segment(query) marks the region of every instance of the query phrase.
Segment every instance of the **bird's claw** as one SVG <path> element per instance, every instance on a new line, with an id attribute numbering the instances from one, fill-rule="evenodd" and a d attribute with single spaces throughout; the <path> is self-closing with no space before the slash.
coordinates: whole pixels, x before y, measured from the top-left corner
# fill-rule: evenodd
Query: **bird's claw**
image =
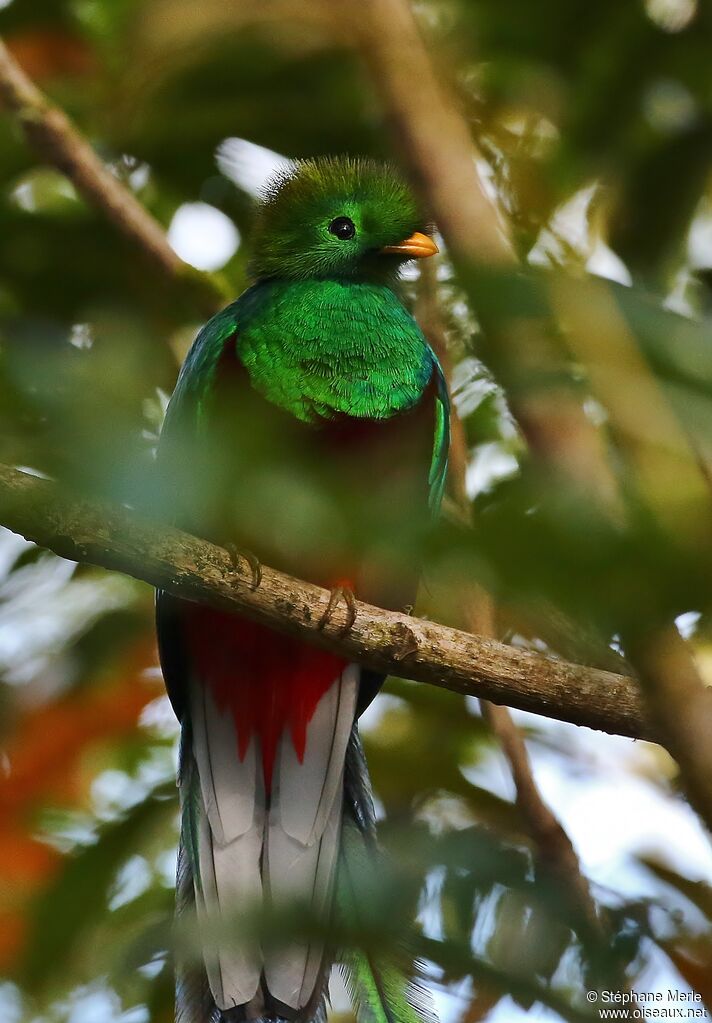
<path id="1" fill-rule="evenodd" d="M 356 619 L 356 600 L 353 592 L 348 586 L 338 585 L 330 590 L 329 602 L 317 625 L 318 630 L 322 630 L 330 623 L 333 612 L 340 600 L 343 600 L 347 608 L 347 616 L 345 624 L 338 630 L 338 635 L 343 636 L 347 634 L 352 628 Z"/>
<path id="2" fill-rule="evenodd" d="M 252 578 L 251 581 L 250 589 L 254 591 L 258 588 L 262 580 L 262 567 L 260 561 L 251 551 L 239 548 L 232 542 L 225 544 L 225 548 L 229 555 L 234 570 L 242 574 L 241 560 L 246 562 L 250 569 Z"/>

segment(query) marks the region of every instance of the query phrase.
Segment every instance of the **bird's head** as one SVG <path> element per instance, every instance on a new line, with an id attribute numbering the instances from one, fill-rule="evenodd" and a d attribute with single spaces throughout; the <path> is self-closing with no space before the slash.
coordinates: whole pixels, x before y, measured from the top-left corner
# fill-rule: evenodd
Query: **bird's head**
<path id="1" fill-rule="evenodd" d="M 427 233 L 427 224 L 408 186 L 391 167 L 370 161 L 347 159 L 316 159 L 297 162 L 288 172 L 281 173 L 267 186 L 257 223 L 252 270 L 255 277 L 296 279 L 327 278 L 373 279 L 387 281 L 395 277 L 401 264 L 407 260 L 433 255 L 439 250 Z"/>

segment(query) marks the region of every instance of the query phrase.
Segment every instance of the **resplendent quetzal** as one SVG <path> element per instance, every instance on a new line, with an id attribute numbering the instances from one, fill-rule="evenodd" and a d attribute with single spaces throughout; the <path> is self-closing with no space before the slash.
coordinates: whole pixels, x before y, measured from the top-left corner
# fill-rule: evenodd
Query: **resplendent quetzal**
<path id="1" fill-rule="evenodd" d="M 418 546 L 442 495 L 448 457 L 448 399 L 440 367 L 416 322 L 394 291 L 401 263 L 437 252 L 412 194 L 391 168 L 364 161 L 330 159 L 300 162 L 268 187 L 257 222 L 252 270 L 255 283 L 202 329 L 188 354 L 168 409 L 159 447 L 159 469 L 170 488 L 176 524 L 233 550 L 248 550 L 265 563 L 326 586 L 353 611 L 353 594 L 387 608 L 402 609 L 416 596 Z M 321 1020 L 333 951 L 325 937 L 279 944 L 225 941 L 226 930 L 239 937 L 241 915 L 261 905 L 276 914 L 299 901 L 325 922 L 335 910 L 349 914 L 349 870 L 374 852 L 372 803 L 355 720 L 383 683 L 380 675 L 248 620 L 160 593 L 157 614 L 161 663 L 171 700 L 182 725 L 180 781 L 182 828 L 177 887 L 178 909 L 196 904 L 199 927 L 206 936 L 202 968 L 177 971 L 177 1018 L 183 1023 L 260 1019 Z M 393 969 L 380 975 L 367 955 L 353 955 L 346 966 L 355 1000 L 368 1023 L 402 1023 L 415 1018 L 405 985 L 398 985 Z"/>

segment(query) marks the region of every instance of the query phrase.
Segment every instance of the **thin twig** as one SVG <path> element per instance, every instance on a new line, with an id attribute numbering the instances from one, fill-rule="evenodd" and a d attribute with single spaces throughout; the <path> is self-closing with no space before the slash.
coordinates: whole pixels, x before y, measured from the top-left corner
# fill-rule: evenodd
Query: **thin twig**
<path id="1" fill-rule="evenodd" d="M 483 714 L 497 738 L 510 766 L 516 792 L 516 802 L 536 847 L 537 860 L 543 872 L 557 883 L 578 921 L 578 931 L 594 953 L 594 962 L 604 963 L 608 960 L 609 975 L 618 989 L 630 991 L 630 984 L 623 966 L 610 955 L 613 936 L 606 911 L 602 912 L 593 897 L 570 836 L 539 792 L 524 739 L 507 708 L 481 699 Z M 626 1018 L 634 1019 L 637 1002 L 633 991 L 633 1002 L 625 1008 Z"/>
<path id="2" fill-rule="evenodd" d="M 646 719 L 636 683 L 628 677 L 547 657 L 396 612 L 357 602 L 355 624 L 342 636 L 349 612 L 341 602 L 334 610 L 327 630 L 317 627 L 331 595 L 325 590 L 263 566 L 261 585 L 252 589 L 252 571 L 238 572 L 228 551 L 161 523 L 148 522 L 129 510 L 97 501 L 80 500 L 65 493 L 58 484 L 0 465 L 0 523 L 62 556 L 120 571 L 184 598 L 236 612 L 318 646 L 328 648 L 373 669 L 613 733 L 654 740 L 654 733 Z"/>
<path id="3" fill-rule="evenodd" d="M 570 838 L 538 790 L 533 775 L 531 764 L 524 740 L 506 707 L 501 707 L 485 701 L 481 701 L 484 716 L 495 734 L 509 763 L 516 790 L 516 802 L 538 848 L 539 857 L 551 874 L 558 877 L 574 895 L 576 902 L 592 932 L 602 934 L 596 905 L 591 895 L 588 883 L 581 871 L 580 864 Z"/>

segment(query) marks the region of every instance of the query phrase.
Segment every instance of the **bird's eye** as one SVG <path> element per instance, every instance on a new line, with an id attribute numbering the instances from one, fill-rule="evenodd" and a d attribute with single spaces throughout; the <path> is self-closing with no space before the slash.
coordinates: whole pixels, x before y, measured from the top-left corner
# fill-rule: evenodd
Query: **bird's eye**
<path id="1" fill-rule="evenodd" d="M 329 225 L 328 231 L 341 240 L 350 240 L 356 235 L 356 229 L 352 220 L 345 216 L 341 216 L 334 219 Z"/>

